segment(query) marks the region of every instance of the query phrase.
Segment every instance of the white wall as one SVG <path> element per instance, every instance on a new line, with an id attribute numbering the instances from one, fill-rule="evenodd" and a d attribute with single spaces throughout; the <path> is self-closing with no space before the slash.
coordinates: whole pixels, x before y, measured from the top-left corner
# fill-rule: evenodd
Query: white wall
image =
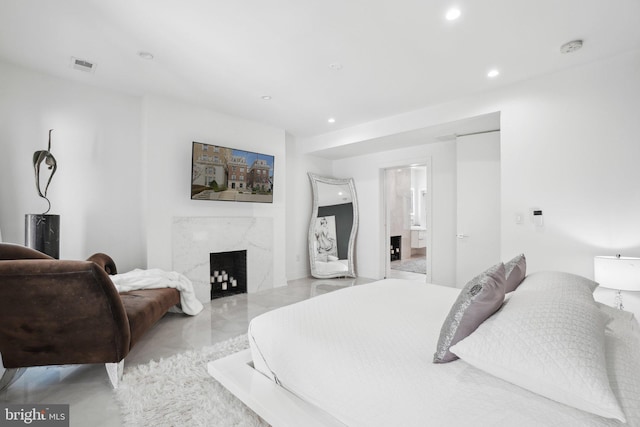
<path id="1" fill-rule="evenodd" d="M 145 97 L 143 110 L 145 191 L 145 215 L 148 268 L 172 269 L 171 230 L 173 216 L 263 217 L 273 218 L 274 236 L 283 236 L 287 233 L 285 216 L 287 159 L 285 153 L 285 132 L 280 129 L 226 115 L 171 99 L 156 97 Z M 273 203 L 251 203 L 191 200 L 190 195 L 192 141 L 258 152 L 275 156 L 274 165 L 275 170 Z M 284 238 L 276 238 L 274 245 L 274 286 L 286 285 L 285 260 L 286 246 Z"/>
<path id="2" fill-rule="evenodd" d="M 286 208 L 286 275 L 289 280 L 307 277 L 311 274 L 308 249 L 308 234 L 312 205 L 311 185 L 307 173 L 311 172 L 319 175 L 332 176 L 331 161 L 310 155 L 300 154 L 294 137 L 287 133 L 286 140 L 287 170 L 287 179 L 286 186 L 287 194 L 295 196 L 287 197 Z"/>
<path id="3" fill-rule="evenodd" d="M 58 169 L 51 183 L 48 194 L 52 204 L 51 214 L 61 214 L 60 257 L 67 259 L 83 259 L 94 252 L 105 252 L 113 257 L 121 271 L 144 266 L 146 261 L 143 234 L 141 191 L 141 101 L 137 98 L 56 78 L 4 63 L 0 63 L 0 224 L 4 241 L 24 244 L 24 216 L 28 213 L 44 213 L 48 204 L 37 195 L 32 158 L 34 151 L 47 149 L 48 130 L 54 128 L 51 151 L 58 163 Z"/>
<path id="4" fill-rule="evenodd" d="M 506 257 L 525 250 L 534 269 L 562 269 L 593 277 L 593 255 L 620 253 L 640 256 L 640 169 L 637 165 L 640 158 L 640 120 L 640 53 L 636 53 L 528 82 L 512 92 L 502 108 L 502 192 L 503 226 L 502 253 Z M 515 224 L 515 212 L 527 212 L 532 207 L 542 208 L 546 227 L 539 231 L 529 223 L 522 226 Z"/>
<path id="5" fill-rule="evenodd" d="M 426 190 L 427 180 L 427 171 L 426 167 L 416 167 L 411 170 L 412 178 L 411 176 L 412 187 L 414 190 L 414 195 L 415 199 L 414 204 L 414 225 L 419 225 L 424 226 L 427 219 L 427 213 L 426 211 L 427 207 L 425 197 L 423 194 L 422 190 Z"/>
<path id="6" fill-rule="evenodd" d="M 563 270 L 593 278 L 593 256 L 620 253 L 629 256 L 640 256 L 640 169 L 637 164 L 640 157 L 640 77 L 640 51 L 633 51 L 599 62 L 530 80 L 498 90 L 339 131 L 300 141 L 310 151 L 421 128 L 497 111 L 501 113 L 502 202 L 501 213 L 501 252 L 504 260 L 522 251 L 527 255 L 529 271 L 548 270 Z M 369 237 L 363 237 L 358 245 L 360 273 L 372 274 L 378 271 L 375 258 L 363 255 L 372 244 Z M 530 207 L 538 207 L 544 210 L 545 228 L 539 231 L 530 222 L 520 225 L 515 224 L 515 214 L 521 212 L 527 214 Z M 377 165 L 361 165 L 356 184 L 370 193 L 376 192 L 375 171 Z M 378 233 L 378 212 L 362 209 L 360 237 Z"/>
<path id="7" fill-rule="evenodd" d="M 4 241 L 24 244 L 24 214 L 43 213 L 47 203 L 36 194 L 32 157 L 34 151 L 47 149 L 47 129 L 54 128 L 52 151 L 59 164 L 49 191 L 53 214 L 61 214 L 61 258 L 80 259 L 99 251 L 107 253 L 115 259 L 120 271 L 149 267 L 171 269 L 171 219 L 175 216 L 246 216 L 270 217 L 274 219 L 274 236 L 285 236 L 285 201 L 287 165 L 283 130 L 228 116 L 173 100 L 156 97 L 142 99 L 52 77 L 8 64 L 0 63 L 0 196 L 0 227 Z M 191 145 L 194 140 L 275 155 L 275 173 L 274 204 L 190 201 Z M 277 239 L 274 245 L 274 281 L 276 286 L 285 284 L 285 239 Z"/>
<path id="8" fill-rule="evenodd" d="M 428 255 L 432 256 L 432 282 L 450 285 L 455 284 L 455 240 L 450 237 L 455 235 L 456 218 L 455 209 L 455 194 L 456 189 L 455 170 L 456 152 L 455 141 L 430 143 L 420 146 L 355 157 L 334 161 L 334 175 L 341 177 L 354 177 L 358 198 L 360 223 L 356 240 L 356 269 L 358 275 L 378 279 L 384 277 L 386 248 L 389 243 L 384 240 L 384 209 L 382 187 L 383 172 L 386 168 L 410 165 L 416 163 L 426 163 L 431 158 L 432 170 L 431 174 L 433 206 L 432 231 L 433 251 Z M 428 220 L 427 227 L 431 226 Z"/>
<path id="9" fill-rule="evenodd" d="M 62 214 L 61 256 L 65 258 L 82 258 L 96 250 L 112 254 L 122 270 L 146 265 L 166 268 L 170 263 L 170 218 L 175 215 L 220 215 L 273 216 L 277 235 L 288 236 L 277 243 L 276 278 L 304 274 L 296 258 L 306 246 L 307 211 L 296 216 L 297 208 L 311 205 L 306 171 L 318 167 L 321 174 L 329 168 L 324 161 L 304 156 L 317 150 L 500 111 L 502 154 L 502 255 L 505 259 L 523 251 L 527 255 L 529 271 L 559 269 L 593 277 L 593 255 L 621 253 L 628 256 L 640 256 L 640 170 L 637 165 L 640 154 L 640 78 L 640 51 L 635 51 L 603 61 L 534 79 L 516 85 L 319 136 L 285 143 L 284 131 L 162 98 L 141 99 L 50 77 L 7 64 L 0 64 L 0 227 L 5 241 L 23 243 L 25 213 L 42 213 L 45 203 L 36 194 L 31 163 L 33 151 L 45 149 L 48 128 L 55 128 L 52 150 L 60 166 L 50 190 L 54 213 Z M 190 145 L 192 140 L 237 146 L 276 155 L 276 184 L 274 205 L 267 205 L 190 201 L 189 196 Z M 404 150 L 335 161 L 332 176 L 354 176 L 360 199 L 360 224 L 357 253 L 359 275 L 381 277 L 380 260 L 369 253 L 380 253 L 380 168 L 429 155 L 421 147 Z M 532 206 L 544 209 L 546 228 L 537 231 L 530 223 L 515 225 L 515 213 L 527 213 Z M 289 146 L 296 145 L 297 175 L 287 182 Z M 449 270 L 445 260 L 434 261 L 434 269 Z M 288 229 L 292 216 L 297 220 L 295 236 Z M 434 280 L 445 284 L 446 276 Z"/>

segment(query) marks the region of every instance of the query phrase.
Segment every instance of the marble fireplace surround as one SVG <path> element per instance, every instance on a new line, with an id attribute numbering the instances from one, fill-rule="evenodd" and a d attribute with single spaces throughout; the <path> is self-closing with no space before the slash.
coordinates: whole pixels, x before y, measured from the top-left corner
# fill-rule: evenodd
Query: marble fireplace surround
<path id="1" fill-rule="evenodd" d="M 243 250 L 247 250 L 247 292 L 251 293 L 274 287 L 273 272 L 273 219 L 265 217 L 215 217 L 174 217 L 172 224 L 172 266 L 173 270 L 183 274 L 192 281 L 198 299 L 202 302 L 210 302 L 210 253 Z"/>

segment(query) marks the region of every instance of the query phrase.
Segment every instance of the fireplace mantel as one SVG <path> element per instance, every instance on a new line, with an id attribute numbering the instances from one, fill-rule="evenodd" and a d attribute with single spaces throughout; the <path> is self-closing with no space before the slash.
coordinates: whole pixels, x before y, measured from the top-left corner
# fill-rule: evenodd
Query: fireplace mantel
<path id="1" fill-rule="evenodd" d="M 209 257 L 210 253 L 243 250 L 247 250 L 247 292 L 251 293 L 274 287 L 273 271 L 274 267 L 273 250 L 273 219 L 265 217 L 174 217 L 172 224 L 172 269 L 183 274 L 193 282 L 197 298 L 202 302 L 210 302 L 210 282 Z"/>

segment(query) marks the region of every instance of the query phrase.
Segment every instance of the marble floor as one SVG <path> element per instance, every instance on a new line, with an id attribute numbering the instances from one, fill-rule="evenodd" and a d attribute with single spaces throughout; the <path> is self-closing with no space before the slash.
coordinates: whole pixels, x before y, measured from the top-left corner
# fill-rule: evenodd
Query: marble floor
<path id="1" fill-rule="evenodd" d="M 419 276 L 412 276 L 411 274 L 404 277 L 398 277 L 398 273 L 404 272 L 418 274 L 425 278 L 426 278 L 426 256 L 422 254 L 416 254 L 401 260 L 390 261 L 390 267 L 391 273 L 390 277 L 401 278 L 409 278 L 412 280 L 419 280 Z M 392 275 L 396 274 L 396 276 Z"/>
<path id="2" fill-rule="evenodd" d="M 392 278 L 410 280 L 426 281 L 426 274 L 423 274 L 412 272 L 390 269 L 389 276 L 387 277 Z"/>
<path id="3" fill-rule="evenodd" d="M 291 281 L 285 286 L 259 292 L 221 298 L 211 301 L 199 315 L 192 317 L 171 313 L 166 314 L 136 345 L 125 359 L 125 368 L 145 363 L 189 350 L 201 348 L 246 333 L 249 321 L 254 317 L 270 310 L 348 286 L 364 284 L 373 281 L 367 278 L 322 280 L 309 278 Z M 13 384 L 0 394 L 0 403 L 70 404 L 70 427 L 116 427 L 121 425 L 120 415 L 104 365 L 72 365 L 30 368 Z"/>
<path id="4" fill-rule="evenodd" d="M 396 265 L 402 261 L 391 261 L 390 268 L 388 277 L 393 278 L 409 280 L 413 280 L 426 281 L 426 274 L 402 270 L 394 268 L 394 265 Z M 409 261 L 413 259 L 424 259 L 425 255 L 419 255 L 403 260 L 404 261 Z"/>

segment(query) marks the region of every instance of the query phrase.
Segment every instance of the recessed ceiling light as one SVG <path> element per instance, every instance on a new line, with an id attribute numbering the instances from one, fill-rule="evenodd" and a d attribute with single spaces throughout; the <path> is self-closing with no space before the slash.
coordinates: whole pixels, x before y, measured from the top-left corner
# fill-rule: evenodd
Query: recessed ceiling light
<path id="1" fill-rule="evenodd" d="M 330 64 L 329 63 L 329 68 L 335 71 L 340 71 L 343 67 L 344 66 L 340 63 L 336 63 L 338 62 Z"/>
<path id="2" fill-rule="evenodd" d="M 455 8 L 451 8 L 446 12 L 445 17 L 447 20 L 452 21 L 458 19 L 461 15 L 461 10 L 457 8 L 453 7 Z"/>
<path id="3" fill-rule="evenodd" d="M 329 118 L 328 121 L 328 123 L 335 123 L 336 119 L 335 121 L 335 118 Z"/>
<path id="4" fill-rule="evenodd" d="M 491 69 L 487 74 L 487 77 L 491 78 L 495 78 L 496 77 L 500 74 L 499 70 L 495 69 Z"/>
<path id="5" fill-rule="evenodd" d="M 145 51 L 139 51 L 138 54 L 139 57 L 146 60 L 150 60 L 154 59 L 154 55 L 152 53 Z"/>
<path id="6" fill-rule="evenodd" d="M 272 96 L 268 95 L 264 95 L 260 98 L 263 100 L 267 101 L 272 99 Z"/>

